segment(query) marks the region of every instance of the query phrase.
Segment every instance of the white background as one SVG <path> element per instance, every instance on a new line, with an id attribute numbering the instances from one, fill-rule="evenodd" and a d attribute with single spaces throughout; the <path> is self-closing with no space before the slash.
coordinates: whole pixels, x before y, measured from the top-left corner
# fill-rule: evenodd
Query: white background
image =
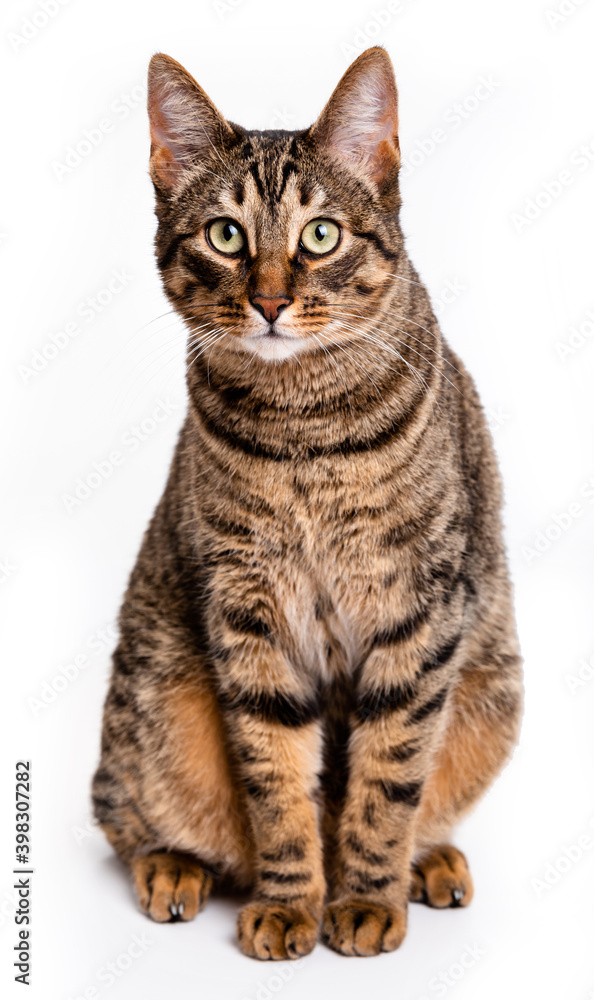
<path id="1" fill-rule="evenodd" d="M 583 835 L 594 845 L 592 781 L 594 683 L 588 663 L 593 654 L 593 325 L 592 250 L 594 167 L 578 150 L 592 141 L 594 0 L 586 0 L 554 24 L 559 0 L 402 0 L 400 11 L 372 20 L 387 2 L 238 0 L 222 15 L 207 0 L 71 0 L 44 24 L 34 0 L 13 0 L 2 8 L 2 192 L 0 258 L 4 279 L 1 383 L 3 508 L 0 561 L 3 656 L 0 881 L 0 979 L 4 996 L 21 996 L 25 988 L 12 982 L 13 910 L 11 890 L 14 760 L 20 755 L 33 760 L 33 983 L 26 996 L 55 1000 L 79 997 L 214 997 L 235 1000 L 324 996 L 398 998 L 592 997 L 594 989 L 592 880 L 594 847 L 554 867 Z M 112 625 L 144 528 L 162 489 L 184 407 L 183 330 L 167 313 L 152 255 L 153 197 L 147 171 L 148 132 L 142 92 L 149 56 L 160 49 L 185 64 L 227 116 L 247 127 L 303 127 L 313 120 L 358 49 L 380 42 L 393 57 L 400 92 L 402 155 L 416 166 L 403 177 L 403 225 L 410 253 L 436 301 L 444 332 L 476 378 L 490 418 L 506 486 L 506 528 L 526 670 L 526 710 L 521 744 L 509 768 L 456 837 L 473 867 L 477 898 L 467 911 L 437 912 L 413 905 L 408 936 L 399 952 L 374 959 L 345 959 L 320 946 L 300 964 L 259 964 L 240 955 L 233 936 L 237 902 L 215 899 L 191 925 L 156 926 L 138 912 L 124 872 L 89 819 L 89 781 L 98 757 L 100 717 L 113 641 L 96 635 Z M 63 499 L 116 449 L 122 463 L 70 512 Z M 114 269 L 130 276 L 99 313 L 83 303 L 107 287 Z M 113 126 L 78 164 L 70 149 L 108 118 Z M 548 205 L 543 186 L 565 169 L 571 180 Z M 468 945 L 481 952 L 459 980 L 436 985 L 440 971 L 459 978 Z M 50 360 L 52 339 L 76 320 L 78 332 Z M 147 950 L 132 961 L 125 955 L 134 935 L 147 935 Z M 165 421 L 150 423 L 159 399 L 174 407 Z M 23 19 L 34 15 L 40 26 L 23 42 Z M 492 79 L 490 96 L 472 97 L 483 76 Z M 119 977 L 111 986 L 104 968 L 116 961 Z M 537 199 L 530 223 L 522 222 L 528 200 Z M 437 128 L 443 140 L 432 150 L 427 138 Z M 143 420 L 145 440 L 130 443 Z M 574 336 L 573 354 L 558 348 Z M 126 93 L 135 105 L 123 116 Z"/>

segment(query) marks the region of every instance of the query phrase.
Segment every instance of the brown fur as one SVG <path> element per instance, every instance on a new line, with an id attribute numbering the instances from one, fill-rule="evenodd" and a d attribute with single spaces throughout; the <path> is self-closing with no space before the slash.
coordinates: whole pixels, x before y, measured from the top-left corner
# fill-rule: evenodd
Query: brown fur
<path id="1" fill-rule="evenodd" d="M 253 900 L 240 914 L 237 934 L 244 953 L 259 958 L 295 957 L 312 950 L 321 929 L 327 943 L 342 954 L 373 954 L 398 947 L 405 934 L 408 897 L 436 906 L 467 905 L 474 890 L 465 857 L 447 843 L 451 829 L 484 792 L 508 758 L 517 738 L 521 706 L 520 662 L 500 522 L 501 490 L 491 441 L 472 381 L 442 338 L 426 292 L 406 254 L 399 222 L 397 99 L 391 64 L 382 49 L 370 49 L 351 66 L 315 125 L 303 132 L 249 132 L 226 121 L 186 71 L 166 56 L 154 56 L 149 76 L 152 175 L 157 197 L 157 253 L 166 292 L 189 328 L 188 371 L 189 408 L 163 497 L 151 521 L 125 597 L 104 720 L 101 762 L 94 781 L 95 813 L 111 844 L 132 870 L 141 906 L 155 919 L 189 919 L 203 906 L 213 876 L 252 886 Z M 308 252 L 299 237 L 308 221 L 327 218 L 340 225 L 340 241 L 327 255 Z M 245 240 L 239 251 L 226 255 L 210 243 L 209 222 L 229 218 Z M 272 327 L 270 299 L 283 306 Z"/>

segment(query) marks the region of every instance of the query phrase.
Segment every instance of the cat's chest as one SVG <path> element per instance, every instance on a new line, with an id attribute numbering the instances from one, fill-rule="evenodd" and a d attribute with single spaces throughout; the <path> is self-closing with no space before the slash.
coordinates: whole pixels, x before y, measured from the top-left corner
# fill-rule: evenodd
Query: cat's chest
<path id="1" fill-rule="evenodd" d="M 363 658 L 372 634 L 402 606 L 408 578 L 405 565 L 382 545 L 384 526 L 371 515 L 355 507 L 348 518 L 331 518 L 327 512 L 309 508 L 299 521 L 301 548 L 299 571 L 302 580 L 301 599 L 298 603 L 300 618 L 299 628 L 302 647 L 318 662 L 321 656 L 325 672 L 345 669 L 349 672 Z"/>

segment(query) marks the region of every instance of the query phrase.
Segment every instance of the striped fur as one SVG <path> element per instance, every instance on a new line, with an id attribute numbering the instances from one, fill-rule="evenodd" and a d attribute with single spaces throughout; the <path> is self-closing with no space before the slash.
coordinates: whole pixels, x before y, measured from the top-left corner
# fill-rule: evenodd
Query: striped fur
<path id="1" fill-rule="evenodd" d="M 398 947 L 405 933 L 408 896 L 439 906 L 469 903 L 473 888 L 464 856 L 445 843 L 452 827 L 476 801 L 505 763 L 516 741 L 521 707 L 520 663 L 500 522 L 501 489 L 492 446 L 473 383 L 441 335 L 426 291 L 406 254 L 399 224 L 397 109 L 391 64 L 382 49 L 370 49 L 353 64 L 315 125 L 303 132 L 249 132 L 225 121 L 186 72 L 166 56 L 154 56 L 149 77 L 153 177 L 159 223 L 155 247 L 166 293 L 190 329 L 187 379 L 190 402 L 165 491 L 145 536 L 120 615 L 121 633 L 105 707 L 101 759 L 94 781 L 94 811 L 114 849 L 132 868 L 141 906 L 156 919 L 186 919 L 202 908 L 213 878 L 252 887 L 253 900 L 240 914 L 237 931 L 244 953 L 260 958 L 296 957 L 312 950 L 321 928 L 328 945 L 345 954 L 372 954 Z M 298 237 L 306 222 L 318 217 L 338 220 L 343 231 L 336 251 L 316 259 L 301 249 Z M 243 253 L 227 258 L 209 245 L 204 225 L 220 216 L 236 220 L 247 238 Z M 274 325 L 278 338 L 251 301 L 263 294 L 291 300 Z"/>

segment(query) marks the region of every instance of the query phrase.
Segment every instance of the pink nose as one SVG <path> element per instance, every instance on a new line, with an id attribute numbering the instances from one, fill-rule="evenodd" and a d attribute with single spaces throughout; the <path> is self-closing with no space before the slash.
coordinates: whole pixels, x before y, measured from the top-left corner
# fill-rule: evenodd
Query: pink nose
<path id="1" fill-rule="evenodd" d="M 256 294 L 250 300 L 252 304 L 265 318 L 269 322 L 273 322 L 277 319 L 279 312 L 293 301 L 291 298 L 285 296 L 273 297 L 268 297 Z"/>

